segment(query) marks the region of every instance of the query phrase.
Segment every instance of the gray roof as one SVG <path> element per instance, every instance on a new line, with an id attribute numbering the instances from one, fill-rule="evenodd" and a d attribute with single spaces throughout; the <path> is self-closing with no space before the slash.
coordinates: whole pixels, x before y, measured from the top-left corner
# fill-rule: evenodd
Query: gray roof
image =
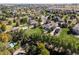
<path id="1" fill-rule="evenodd" d="M 49 30 L 52 26 L 52 24 L 50 23 L 48 24 L 44 24 L 43 27 L 45 28 L 49 28 Z"/>
<path id="2" fill-rule="evenodd" d="M 61 18 L 58 16 L 54 16 L 54 19 L 58 19 L 56 20 L 61 21 Z"/>
<path id="3" fill-rule="evenodd" d="M 30 20 L 30 23 L 31 25 L 38 24 L 38 22 L 34 20 Z"/>
<path id="4" fill-rule="evenodd" d="M 79 23 L 77 24 L 72 28 L 75 30 L 79 30 Z"/>
<path id="5" fill-rule="evenodd" d="M 47 23 L 49 24 L 45 24 L 44 23 L 43 28 L 50 29 L 54 27 L 55 27 L 56 24 L 54 23 Z"/>
<path id="6" fill-rule="evenodd" d="M 72 29 L 72 33 L 75 34 L 79 35 L 79 23 L 75 25 Z"/>

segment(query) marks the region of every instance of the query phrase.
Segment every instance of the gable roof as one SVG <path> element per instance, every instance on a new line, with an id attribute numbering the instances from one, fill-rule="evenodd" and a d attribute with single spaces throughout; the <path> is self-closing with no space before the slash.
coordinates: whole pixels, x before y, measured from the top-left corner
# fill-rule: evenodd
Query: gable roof
<path id="1" fill-rule="evenodd" d="M 77 24 L 72 28 L 75 30 L 79 30 L 79 23 Z"/>

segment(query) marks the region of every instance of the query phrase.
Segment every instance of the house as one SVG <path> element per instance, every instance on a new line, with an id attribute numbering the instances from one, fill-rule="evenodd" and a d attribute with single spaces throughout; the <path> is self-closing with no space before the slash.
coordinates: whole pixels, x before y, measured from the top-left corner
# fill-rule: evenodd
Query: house
<path id="1" fill-rule="evenodd" d="M 56 27 L 51 33 L 50 31 L 50 35 L 53 36 L 58 36 L 60 34 L 61 30 L 61 28 L 60 27 Z"/>
<path id="2" fill-rule="evenodd" d="M 48 32 L 53 30 L 54 28 L 58 26 L 58 24 L 57 24 L 52 21 L 51 22 L 43 25 L 41 26 L 45 29 L 44 30 Z"/>
<path id="3" fill-rule="evenodd" d="M 35 18 L 33 16 L 29 16 L 29 20 L 33 20 Z"/>
<path id="4" fill-rule="evenodd" d="M 38 22 L 34 20 L 29 20 L 29 23 L 32 28 L 36 27 L 37 25 L 38 27 Z"/>
<path id="5" fill-rule="evenodd" d="M 67 22 L 69 24 L 76 24 L 78 22 L 77 17 L 73 15 L 73 16 L 68 17 Z"/>
<path id="6" fill-rule="evenodd" d="M 72 34 L 79 35 L 79 23 L 77 24 L 70 30 L 72 33 Z"/>
<path id="7" fill-rule="evenodd" d="M 79 15 L 79 11 L 75 11 L 77 12 L 75 13 Z"/>
<path id="8" fill-rule="evenodd" d="M 68 24 L 66 22 L 62 21 L 60 21 L 59 23 L 58 21 L 58 26 L 62 28 L 66 28 Z"/>
<path id="9" fill-rule="evenodd" d="M 54 16 L 53 19 L 55 22 L 58 22 L 62 20 L 59 16 Z"/>
<path id="10" fill-rule="evenodd" d="M 9 23 L 6 21 L 0 21 L 4 24 L 7 25 Z"/>
<path id="11" fill-rule="evenodd" d="M 41 25 L 42 25 L 46 23 L 48 17 L 46 17 L 42 15 L 41 18 L 41 22 L 42 20 Z"/>

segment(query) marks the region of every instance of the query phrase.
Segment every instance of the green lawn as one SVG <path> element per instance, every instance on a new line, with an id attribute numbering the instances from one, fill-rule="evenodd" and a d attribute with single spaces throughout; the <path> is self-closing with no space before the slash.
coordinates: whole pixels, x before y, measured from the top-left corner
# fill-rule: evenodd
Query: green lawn
<path id="1" fill-rule="evenodd" d="M 31 35 L 33 39 L 36 40 L 41 40 L 39 41 L 43 40 L 43 41 L 52 43 L 53 41 L 53 44 L 59 47 L 61 46 L 65 48 L 65 49 L 69 49 L 74 52 L 78 52 L 79 54 L 78 50 L 79 52 L 79 39 L 75 37 L 71 34 L 66 33 L 70 30 L 67 28 L 63 28 L 61 31 L 60 35 L 57 37 L 53 36 L 55 37 L 51 37 L 49 34 L 49 36 L 43 33 L 42 30 L 43 29 L 37 28 L 33 28 L 35 29 L 28 29 L 28 30 L 24 32 L 24 37 L 29 38 Z M 42 39 L 40 38 L 42 34 L 46 35 L 41 37 L 43 38 Z"/>
<path id="2" fill-rule="evenodd" d="M 78 48 L 79 50 L 79 39 L 75 37 L 71 34 L 66 33 L 70 30 L 67 28 L 63 28 L 61 32 L 59 37 L 58 37 L 60 42 L 63 42 L 61 44 L 65 47 L 71 49 L 75 51 L 75 50 L 79 51 Z"/>
<path id="3" fill-rule="evenodd" d="M 65 38 L 66 39 L 71 40 L 75 40 L 79 38 L 74 37 L 74 35 L 66 33 L 70 30 L 67 28 L 63 28 L 61 32 L 59 37 L 63 39 Z"/>
<path id="4" fill-rule="evenodd" d="M 38 28 L 34 28 L 36 29 L 28 29 L 28 30 L 24 32 L 25 37 L 28 37 L 35 34 L 36 35 L 41 35 L 43 33 L 42 29 Z"/>
<path id="5" fill-rule="evenodd" d="M 78 38 L 74 37 L 74 35 L 66 33 L 70 30 L 66 28 L 63 28 L 61 32 L 59 37 L 60 39 L 66 41 L 64 42 L 73 43 L 79 42 Z"/>

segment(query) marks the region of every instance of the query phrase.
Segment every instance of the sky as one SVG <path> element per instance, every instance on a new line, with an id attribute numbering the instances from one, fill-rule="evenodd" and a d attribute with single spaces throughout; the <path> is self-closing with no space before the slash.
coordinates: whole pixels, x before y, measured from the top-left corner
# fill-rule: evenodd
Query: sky
<path id="1" fill-rule="evenodd" d="M 64 4 L 69 3 L 67 4 L 74 3 L 79 3 L 79 0 L 0 0 L 1 5 L 3 3 L 11 3 L 9 4 L 14 3 L 20 4 L 18 3 L 30 4 L 28 3 L 36 4 L 34 3 L 38 4 L 40 3 L 41 4 L 57 4 L 66 3 Z"/>

